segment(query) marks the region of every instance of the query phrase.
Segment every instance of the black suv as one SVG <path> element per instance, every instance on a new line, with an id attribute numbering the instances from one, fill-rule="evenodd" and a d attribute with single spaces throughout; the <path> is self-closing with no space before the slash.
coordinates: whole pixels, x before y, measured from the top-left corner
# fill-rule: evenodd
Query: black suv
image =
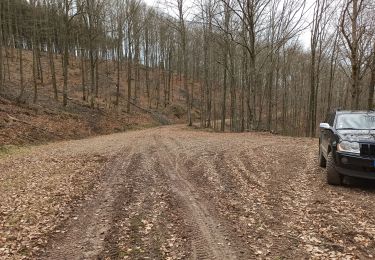
<path id="1" fill-rule="evenodd" d="M 325 123 L 320 124 L 321 131 L 319 141 L 319 166 L 326 167 L 327 175 L 327 182 L 332 185 L 342 185 L 343 176 L 349 176 L 370 179 L 375 179 L 375 111 L 337 111 L 327 116 Z"/>

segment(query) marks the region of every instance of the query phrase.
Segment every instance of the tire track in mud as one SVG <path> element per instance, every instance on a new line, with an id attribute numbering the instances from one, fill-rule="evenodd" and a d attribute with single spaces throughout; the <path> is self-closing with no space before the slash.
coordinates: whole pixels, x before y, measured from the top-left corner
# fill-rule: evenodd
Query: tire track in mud
<path id="1" fill-rule="evenodd" d="M 97 255 L 101 254 L 100 258 L 105 255 L 106 257 L 110 257 L 112 259 L 116 259 L 120 258 L 120 250 L 118 246 L 118 238 L 120 235 L 119 229 L 116 224 L 119 220 L 125 216 L 123 211 L 125 206 L 135 200 L 135 196 L 133 184 L 128 182 L 122 186 L 121 191 L 117 195 L 112 204 L 113 212 L 111 224 L 105 235 L 102 249 Z M 130 158 L 130 160 L 126 168 L 125 173 L 134 171 L 140 166 L 141 158 L 141 153 L 134 153 Z M 126 179 L 124 175 L 122 178 Z"/>
<path id="2" fill-rule="evenodd" d="M 139 151 L 129 165 L 124 176 L 126 180 L 126 186 L 123 192 L 120 193 L 113 206 L 115 211 L 113 224 L 105 239 L 105 248 L 99 256 L 100 259 L 181 259 L 189 257 L 189 250 L 187 244 L 188 236 L 187 229 L 184 225 L 182 215 L 181 217 L 178 203 L 170 189 L 169 177 L 165 173 L 160 164 L 157 156 L 158 148 L 154 145 L 153 138 L 144 138 L 139 147 Z"/>
<path id="3" fill-rule="evenodd" d="M 121 175 L 128 166 L 124 163 L 124 159 L 133 157 L 131 148 L 128 153 L 124 153 L 109 161 L 105 169 L 108 173 L 95 190 L 95 194 L 90 194 L 86 200 L 82 202 L 72 215 L 73 217 L 67 220 L 63 225 L 64 227 L 58 235 L 53 235 L 50 243 L 41 259 L 92 259 L 99 255 L 104 247 L 104 239 L 106 235 L 110 230 L 113 220 L 113 216 L 115 208 L 113 207 L 115 200 L 121 191 L 124 184 L 124 179 Z"/>
<path id="4" fill-rule="evenodd" d="M 303 257 L 303 248 L 297 248 L 301 242 L 296 231 L 296 225 L 300 224 L 305 216 L 313 196 L 312 187 L 308 186 L 310 179 L 308 175 L 310 170 L 309 165 L 313 151 L 306 154 L 301 154 L 292 150 L 289 146 L 280 146 L 278 151 L 270 151 L 275 153 L 276 158 L 281 158 L 281 163 L 275 164 L 271 171 L 270 179 L 266 183 L 266 205 L 271 217 L 263 219 L 271 229 L 266 235 L 265 240 L 267 244 L 271 245 L 268 249 L 268 255 L 274 257 L 281 255 L 288 258 L 299 258 Z M 279 173 L 284 168 L 289 169 L 285 175 Z M 295 163 L 298 157 L 299 163 Z"/>
<path id="5" fill-rule="evenodd" d="M 178 155 L 170 153 L 170 146 L 176 146 L 180 149 L 182 146 L 173 142 L 172 144 L 165 142 L 165 138 L 155 137 L 155 140 L 159 143 L 160 148 L 159 153 L 161 164 L 164 169 L 171 180 L 172 190 L 178 197 L 185 209 L 185 215 L 187 223 L 193 231 L 192 244 L 192 259 L 237 259 L 236 254 L 232 251 L 220 229 L 220 223 L 214 218 L 212 213 L 208 211 L 207 203 L 198 193 L 194 186 L 188 180 L 186 176 L 187 171 L 179 160 Z"/>
<path id="6" fill-rule="evenodd" d="M 54 236 L 55 240 L 48 249 L 46 259 L 115 259 L 128 257 L 128 259 L 256 259 L 294 259 L 321 258 L 328 259 L 327 255 L 338 258 L 349 257 L 363 259 L 375 254 L 374 188 L 364 190 L 360 187 L 331 187 L 326 184 L 324 170 L 317 167 L 314 140 L 247 134 L 212 134 L 188 131 L 176 126 L 134 134 L 138 141 L 126 143 L 134 149 L 117 155 L 107 163 L 107 173 L 90 199 L 77 206 L 72 219 L 66 221 L 64 232 Z M 167 246 L 179 240 L 178 246 Z M 144 251 L 133 252 L 138 246 Z M 132 253 L 127 253 L 126 249 L 134 249 Z"/>
<path id="7" fill-rule="evenodd" d="M 209 209 L 214 212 L 215 218 L 220 221 L 221 228 L 226 230 L 226 235 L 225 239 L 230 243 L 230 248 L 237 253 L 238 259 L 252 259 L 257 257 L 259 247 L 255 246 L 257 243 L 249 244 L 249 238 L 255 233 L 254 226 L 249 227 L 246 222 L 246 227 L 237 225 L 251 215 L 253 208 L 257 213 L 255 219 L 265 219 L 270 212 L 259 211 L 259 206 L 262 206 L 263 201 L 258 199 L 255 193 L 264 192 L 261 188 L 260 183 L 255 182 L 253 169 L 248 169 L 237 159 L 243 148 L 240 145 L 235 148 L 228 144 L 228 140 L 224 139 L 217 140 L 210 137 L 193 143 L 189 142 L 184 142 L 172 137 L 167 138 L 177 144 L 178 149 L 183 148 L 184 153 L 179 157 L 181 162 L 187 167 L 185 171 L 189 174 L 186 177 L 205 198 L 210 201 Z M 251 188 L 251 196 L 249 196 L 249 185 Z M 254 217 L 250 220 L 253 224 Z M 253 145 L 259 147 L 258 143 Z M 254 155 L 252 150 L 249 152 Z"/>
<path id="8" fill-rule="evenodd" d="M 240 147 L 231 150 L 230 145 L 215 148 L 215 156 L 208 158 L 203 162 L 199 155 L 194 155 L 191 159 L 189 154 L 186 159 L 188 165 L 194 166 L 192 182 L 202 189 L 204 183 L 204 179 L 197 183 L 199 172 L 203 170 L 207 178 L 214 174 L 219 179 L 214 183 L 223 189 L 216 190 L 217 203 L 223 218 L 228 220 L 227 226 L 231 224 L 236 228 L 236 232 L 230 232 L 231 241 L 236 241 L 234 244 L 247 243 L 246 257 L 268 257 L 291 256 L 290 249 L 296 247 L 296 240 L 288 236 L 288 232 L 293 230 L 292 224 L 295 223 L 294 219 L 300 217 L 293 215 L 297 212 L 290 205 L 298 209 L 303 199 L 308 204 L 312 193 L 308 185 L 311 180 L 307 175 L 311 168 L 304 166 L 311 165 L 314 150 L 301 158 L 298 152 L 290 154 L 290 146 L 282 144 L 275 147 L 254 142 L 251 145 L 252 149 L 246 150 Z M 206 154 L 212 154 L 212 148 L 210 142 L 202 152 Z M 207 172 L 208 168 L 203 166 L 209 164 L 213 167 L 214 171 Z M 297 193 L 295 187 L 303 184 L 300 190 L 301 194 Z M 237 225 L 238 221 L 245 222 L 246 226 Z M 286 223 L 293 223 L 287 228 Z M 271 158 L 280 159 L 282 161 L 276 161 Z M 291 170 L 285 172 L 285 167 Z M 222 141 L 227 144 L 227 139 Z M 295 163 L 297 158 L 299 163 Z M 212 184 L 212 180 L 207 179 Z"/>
<path id="9" fill-rule="evenodd" d="M 262 176 L 262 185 L 253 185 L 252 196 L 257 198 L 261 202 L 256 210 L 258 216 L 256 219 L 256 225 L 261 227 L 256 229 L 252 238 L 254 240 L 251 245 L 256 251 L 258 256 L 276 258 L 280 257 L 295 258 L 303 258 L 303 254 L 298 246 L 301 242 L 295 232 L 295 225 L 300 223 L 305 215 L 308 208 L 313 197 L 313 188 L 308 185 L 312 180 L 309 176 L 311 163 L 314 151 L 302 155 L 297 151 L 292 151 L 290 147 L 286 144 L 273 147 L 267 145 L 261 148 L 257 148 L 257 155 L 252 148 L 251 152 L 240 151 L 241 160 L 236 160 L 235 155 L 231 154 L 227 160 L 232 162 L 233 171 L 242 171 L 246 170 L 250 173 Z M 251 158 L 259 163 L 263 163 L 255 168 L 251 162 L 244 163 Z M 251 182 L 244 185 L 248 189 Z M 242 194 L 242 198 L 246 198 L 246 194 Z"/>

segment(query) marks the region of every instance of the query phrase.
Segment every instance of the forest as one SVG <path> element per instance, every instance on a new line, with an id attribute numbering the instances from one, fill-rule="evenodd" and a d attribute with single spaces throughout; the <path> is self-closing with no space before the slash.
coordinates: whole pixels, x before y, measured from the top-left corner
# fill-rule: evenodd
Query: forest
<path id="1" fill-rule="evenodd" d="M 0 0 L 0 95 L 11 95 L 20 103 L 39 103 L 41 91 L 48 92 L 50 101 L 66 106 L 77 98 L 93 109 L 103 106 L 111 110 L 124 109 L 128 114 L 138 108 L 161 109 L 171 105 L 178 100 L 184 104 L 187 125 L 197 123 L 203 128 L 212 128 L 219 131 L 246 132 L 254 129 L 295 136 L 316 136 L 317 124 L 323 120 L 328 112 L 336 108 L 349 109 L 374 109 L 375 61 L 375 3 L 371 0 L 347 0 L 343 1 L 317 0 L 312 3 L 305 0 L 169 0 L 161 3 L 158 8 L 149 6 L 139 0 Z M 300 38 L 307 32 L 310 36 L 307 46 Z M 25 60 L 29 55 L 31 63 Z"/>
<path id="2" fill-rule="evenodd" d="M 375 0 L 0 0 L 0 259 L 214 259 L 373 259 L 375 255 L 375 116 L 374 98 L 375 76 Z M 369 111 L 351 113 L 337 109 Z"/>

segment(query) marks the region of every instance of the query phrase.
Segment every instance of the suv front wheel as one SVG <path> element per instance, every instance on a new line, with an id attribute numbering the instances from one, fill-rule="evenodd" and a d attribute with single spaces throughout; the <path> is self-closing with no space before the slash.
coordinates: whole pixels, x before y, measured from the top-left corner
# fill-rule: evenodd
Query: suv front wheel
<path id="1" fill-rule="evenodd" d="M 327 180 L 328 184 L 333 185 L 341 185 L 342 183 L 342 175 L 336 171 L 335 166 L 334 158 L 333 157 L 332 152 L 330 152 L 327 157 L 326 169 L 327 173 Z"/>

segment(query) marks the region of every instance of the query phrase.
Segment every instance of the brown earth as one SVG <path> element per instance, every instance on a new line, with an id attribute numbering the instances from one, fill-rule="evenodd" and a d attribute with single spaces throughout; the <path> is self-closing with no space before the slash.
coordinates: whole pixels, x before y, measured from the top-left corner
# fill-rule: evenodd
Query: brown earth
<path id="1" fill-rule="evenodd" d="M 103 109 L 91 109 L 82 103 L 72 104 L 65 108 L 59 105 L 53 104 L 20 104 L 14 101 L 0 97 L 0 150 L 7 150 L 8 146 L 19 146 L 40 144 L 48 142 L 75 139 L 81 139 L 86 137 L 146 128 L 162 124 L 159 121 L 154 119 L 150 114 L 137 111 L 129 113 Z"/>
<path id="2" fill-rule="evenodd" d="M 232 134 L 197 131 L 180 126 L 170 126 L 98 137 L 77 141 L 62 142 L 20 151 L 0 160 L 0 258 L 18 259 L 22 258 L 61 259 L 297 259 L 313 258 L 366 259 L 375 256 L 375 186 L 374 182 L 354 181 L 342 187 L 333 187 L 326 184 L 324 170 L 316 166 L 317 144 L 316 139 L 283 137 L 259 133 Z"/>

